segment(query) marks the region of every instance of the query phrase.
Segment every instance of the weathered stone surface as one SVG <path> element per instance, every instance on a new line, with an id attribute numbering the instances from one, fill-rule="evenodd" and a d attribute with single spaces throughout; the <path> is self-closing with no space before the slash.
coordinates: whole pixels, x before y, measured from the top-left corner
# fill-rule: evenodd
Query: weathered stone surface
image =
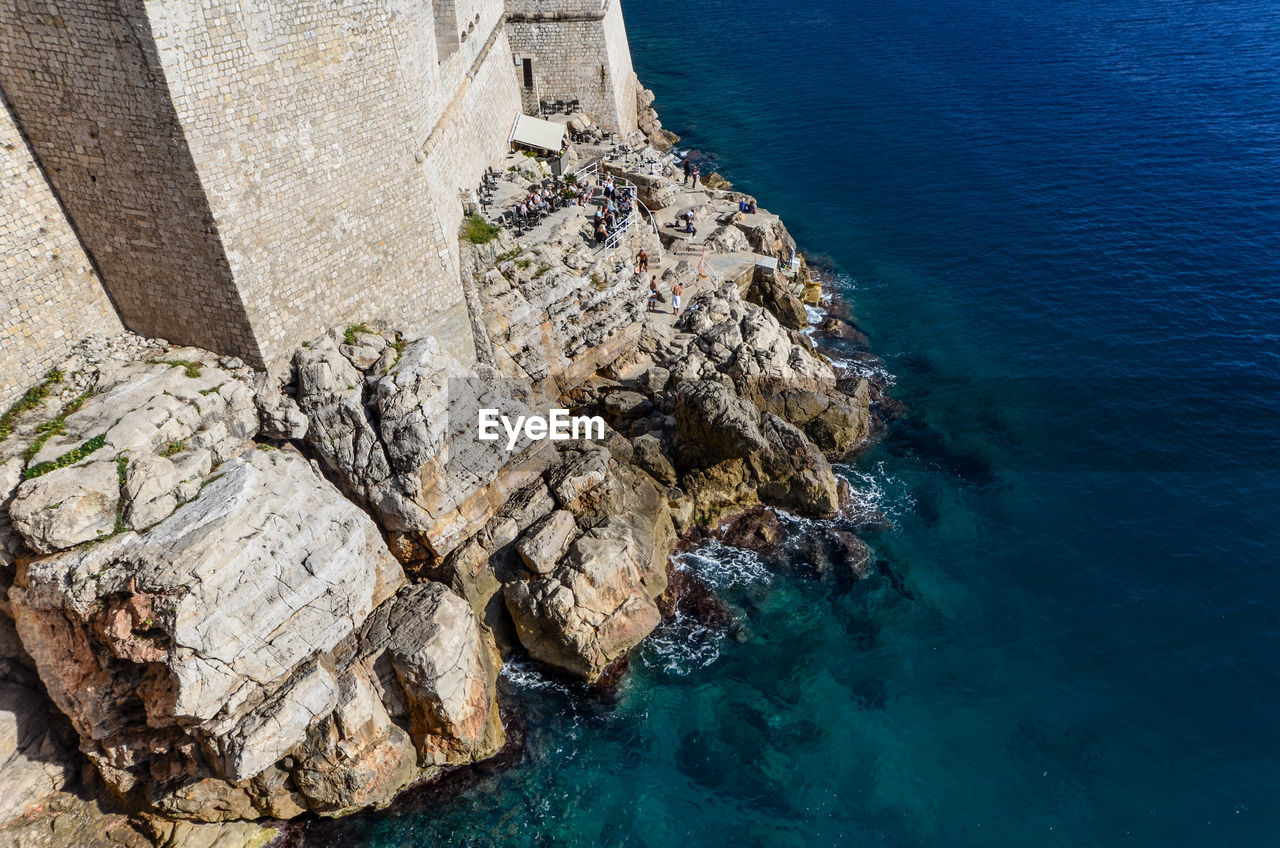
<path id="1" fill-rule="evenodd" d="M 178 488 L 182 478 L 179 468 L 171 460 L 160 456 L 144 454 L 128 461 L 123 492 L 127 505 L 123 514 L 126 525 L 134 530 L 143 530 L 159 522 L 172 513 L 178 504 Z"/>
<path id="2" fill-rule="evenodd" d="M 418 775 L 416 750 L 407 732 L 393 723 L 377 692 L 369 666 L 358 664 L 341 679 L 338 706 L 332 713 L 311 726 L 306 741 L 298 752 L 299 767 L 292 772 L 292 780 L 313 810 L 324 814 L 339 814 L 386 802 Z"/>
<path id="3" fill-rule="evenodd" d="M 381 686 L 397 689 L 396 697 L 383 696 L 383 701 L 402 701 L 420 763 L 423 767 L 470 762 L 490 756 L 503 746 L 504 736 L 496 701 L 496 681 L 500 663 L 491 639 L 483 631 L 468 603 L 436 582 L 408 586 L 373 615 L 361 633 L 361 650 L 378 671 Z"/>
<path id="4" fill-rule="evenodd" d="M 789 290 L 786 282 L 778 272 L 757 268 L 754 280 L 747 294 L 747 300 L 764 308 L 777 318 L 780 324 L 788 328 L 797 330 L 804 329 L 808 324 L 807 312 L 802 302 Z"/>
<path id="5" fill-rule="evenodd" d="M 294 453 L 254 451 L 225 463 L 194 501 L 141 535 L 129 531 L 107 541 L 30 563 L 10 594 L 19 632 L 55 704 L 70 718 L 84 749 L 110 784 L 127 793 L 142 780 L 161 809 L 210 821 L 251 815 L 251 792 L 238 783 L 259 773 L 304 738 L 310 723 L 335 707 L 338 687 L 322 656 L 352 634 L 375 607 L 403 584 L 403 573 L 371 521 Z"/>
<path id="6" fill-rule="evenodd" d="M 857 385 L 852 395 L 837 393 L 829 396 L 803 389 L 784 389 L 767 402 L 766 408 L 803 430 L 820 449 L 831 458 L 843 457 L 866 442 L 870 432 L 870 405 L 869 382 L 864 378 Z"/>
<path id="7" fill-rule="evenodd" d="M 137 826 L 124 814 L 88 797 L 82 788 L 74 792 L 58 791 L 47 797 L 40 806 L 0 827 L 0 848 L 117 848 L 187 848 L 187 842 L 174 842 L 167 839 L 173 828 L 166 828 L 164 834 L 156 834 Z M 263 842 L 237 844 L 233 842 L 217 848 L 258 848 Z M 196 846 L 218 844 L 195 842 Z M 216 830 L 220 826 L 207 825 Z"/>
<path id="8" fill-rule="evenodd" d="M 11 503 L 9 512 L 13 526 L 35 552 L 48 554 L 101 538 L 114 531 L 120 499 L 117 465 L 114 461 L 96 461 L 77 467 L 60 469 L 25 482 Z"/>
<path id="9" fill-rule="evenodd" d="M 567 549 L 570 541 L 577 535 L 577 524 L 571 511 L 561 509 L 556 511 L 533 527 L 523 536 L 515 548 L 525 566 L 537 574 L 548 574 L 553 570 Z"/>
<path id="10" fill-rule="evenodd" d="M 608 461 L 600 452 L 588 452 L 570 463 L 554 488 L 561 503 L 580 510 L 579 521 L 596 519 L 571 545 L 551 572 L 508 583 L 504 588 L 507 605 L 515 622 L 518 638 L 533 658 L 594 681 L 612 661 L 640 642 L 661 621 L 655 599 L 666 588 L 666 559 L 676 539 L 664 496 L 647 477 Z M 608 504 L 603 516 L 597 511 L 600 504 Z"/>
<path id="11" fill-rule="evenodd" d="M 19 485 L 9 511 L 13 526 L 34 551 L 48 554 L 111 534 L 122 516 L 131 527 L 142 528 L 158 522 L 183 501 L 193 496 L 210 467 L 231 457 L 258 431 L 258 416 L 250 387 L 218 367 L 214 355 L 188 347 L 170 352 L 164 360 L 126 363 L 112 362 L 104 365 L 96 389 L 31 458 L 27 474 L 42 463 L 52 463 L 99 437 L 103 443 L 75 465 L 35 476 Z M 144 477 L 133 485 L 121 484 L 116 462 L 121 457 Z"/>
<path id="12" fill-rule="evenodd" d="M 718 480 L 728 469 L 722 469 L 720 475 L 700 478 L 692 494 L 707 502 L 727 503 L 743 484 L 752 482 L 761 499 L 816 515 L 834 515 L 840 506 L 836 481 L 827 460 L 799 429 L 771 413 L 761 411 L 720 382 L 700 381 L 683 383 L 679 389 L 677 458 L 684 469 L 705 470 L 732 463 L 736 472 Z"/>
<path id="13" fill-rule="evenodd" d="M 298 406 L 295 400 L 284 393 L 280 378 L 267 372 L 261 372 L 256 375 L 253 386 L 255 401 L 259 416 L 261 433 L 270 438 L 285 440 L 301 439 L 305 437 L 309 422 L 307 417 Z"/>
<path id="14" fill-rule="evenodd" d="M 661 483 L 670 486 L 677 482 L 677 475 L 675 469 L 665 451 L 661 440 L 654 436 L 646 434 L 638 437 L 632 441 L 634 462 Z"/>
<path id="15" fill-rule="evenodd" d="M 393 371 L 373 383 L 366 398 L 365 379 L 339 352 L 330 338 L 323 339 L 299 351 L 296 358 L 300 403 L 311 422 L 307 438 L 352 494 L 368 502 L 388 531 L 411 536 L 436 556 L 446 556 L 486 525 L 510 496 L 538 477 L 549 461 L 550 445 L 522 439 L 510 453 L 504 439 L 482 442 L 478 437 L 478 415 L 480 408 L 494 408 L 514 419 L 531 411 L 508 393 L 501 379 L 489 370 L 468 371 L 452 358 L 442 355 L 436 341 L 429 337 L 409 344 Z"/>
<path id="16" fill-rule="evenodd" d="M 824 394 L 835 392 L 836 378 L 830 366 L 797 342 L 769 311 L 743 300 L 734 286 L 726 285 L 717 290 L 696 295 L 676 326 L 695 335 L 688 346 L 669 363 L 672 379 L 678 382 L 694 380 L 729 378 L 738 394 L 760 404 L 777 392 L 787 388 L 804 388 Z"/>
<path id="17" fill-rule="evenodd" d="M 70 751 L 59 736 L 56 717 L 30 665 L 31 661 L 19 643 L 13 622 L 5 616 L 0 616 L 0 826 L 34 807 L 73 778 L 76 772 Z"/>

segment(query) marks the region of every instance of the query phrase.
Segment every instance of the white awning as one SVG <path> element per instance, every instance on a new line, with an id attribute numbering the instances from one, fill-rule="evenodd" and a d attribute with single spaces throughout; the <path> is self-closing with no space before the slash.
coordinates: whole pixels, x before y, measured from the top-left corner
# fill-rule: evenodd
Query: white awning
<path id="1" fill-rule="evenodd" d="M 525 115 L 520 115 L 512 131 L 511 142 L 557 154 L 561 152 L 566 128 L 565 125 L 559 124 Z"/>

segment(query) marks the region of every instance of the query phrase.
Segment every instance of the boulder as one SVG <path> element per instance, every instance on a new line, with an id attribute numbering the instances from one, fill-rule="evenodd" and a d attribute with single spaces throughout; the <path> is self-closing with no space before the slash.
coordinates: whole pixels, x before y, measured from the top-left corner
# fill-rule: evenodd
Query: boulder
<path id="1" fill-rule="evenodd" d="M 404 705 L 398 715 L 405 717 L 422 766 L 431 767 L 472 762 L 490 756 L 501 748 L 505 739 L 496 700 L 496 681 L 500 663 L 496 649 L 466 602 L 436 582 L 405 587 L 394 599 L 370 618 L 360 637 L 360 652 L 377 672 L 380 687 L 396 689 L 396 695 L 383 700 Z"/>
<path id="2" fill-rule="evenodd" d="M 307 417 L 298 406 L 295 400 L 284 393 L 281 378 L 265 372 L 256 375 L 253 387 L 256 405 L 259 416 L 261 433 L 269 438 L 281 440 L 304 439 L 309 422 Z"/>
<path id="3" fill-rule="evenodd" d="M 635 438 L 632 442 L 634 463 L 664 485 L 671 486 L 677 482 L 677 475 L 674 467 L 665 452 L 662 441 L 653 435 L 646 434 Z"/>
<path id="4" fill-rule="evenodd" d="M 341 678 L 336 709 L 311 726 L 297 757 L 299 764 L 292 772 L 292 781 L 312 811 L 327 815 L 338 815 L 385 802 L 418 776 L 416 749 L 408 733 L 393 722 L 378 694 L 371 669 L 367 665 L 359 664 Z"/>
<path id="5" fill-rule="evenodd" d="M 570 461 L 554 490 L 562 502 L 578 510 L 578 525 L 590 524 L 551 570 L 506 583 L 503 591 L 520 641 L 533 658 L 591 681 L 597 680 L 612 662 L 636 645 L 658 625 L 661 617 L 655 600 L 666 588 L 666 560 L 676 539 L 665 497 L 651 480 L 594 452 L 588 452 Z M 596 510 L 601 504 L 608 504 L 607 510 Z"/>
<path id="6" fill-rule="evenodd" d="M 807 312 L 802 302 L 790 291 L 786 282 L 778 272 L 757 268 L 753 282 L 747 293 L 747 300 L 766 309 L 777 318 L 782 326 L 797 330 L 804 329 L 808 324 Z"/>
<path id="7" fill-rule="evenodd" d="M 718 506 L 730 501 L 724 496 L 736 494 L 744 484 L 752 484 L 762 500 L 815 515 L 828 516 L 838 512 L 839 498 L 835 477 L 825 457 L 799 429 L 770 412 L 763 412 L 719 382 L 695 381 L 679 385 L 677 459 L 685 470 L 704 470 L 732 462 L 734 471 L 719 479 L 702 477 L 697 492 L 706 491 L 706 483 L 719 482 L 720 492 L 709 491 L 703 500 L 714 499 Z"/>
<path id="8" fill-rule="evenodd" d="M 144 533 L 124 532 L 104 542 L 29 563 L 9 593 L 19 633 L 55 704 L 71 721 L 82 747 L 114 790 L 125 793 L 144 787 L 152 803 L 169 814 L 216 822 L 254 814 L 254 789 L 246 783 L 305 739 L 311 722 L 336 708 L 340 688 L 326 654 L 349 637 L 405 580 L 373 522 L 293 452 L 255 450 L 225 463 L 192 501 Z"/>
<path id="9" fill-rule="evenodd" d="M 813 443 L 832 459 L 842 458 L 865 443 L 871 431 L 870 386 L 865 378 L 854 387 L 852 396 L 837 392 L 830 396 L 803 389 L 785 389 L 766 402 L 766 408 L 803 430 Z"/>
<path id="10" fill-rule="evenodd" d="M 570 542 L 577 534 L 578 530 L 577 524 L 571 511 L 561 509 L 557 510 L 530 529 L 517 544 L 516 549 L 525 566 L 537 574 L 549 574 L 555 567 L 567 549 Z"/>
<path id="11" fill-rule="evenodd" d="M 35 552 L 49 554 L 108 536 L 114 531 L 120 503 L 120 488 L 117 464 L 113 461 L 95 461 L 79 466 L 60 469 L 27 481 L 21 485 L 9 508 L 10 519 L 14 528 Z"/>
<path id="12" fill-rule="evenodd" d="M 818 338 L 833 339 L 847 342 L 859 348 L 865 349 L 870 344 L 867 336 L 851 324 L 837 317 L 828 315 L 819 322 L 815 329 L 815 334 Z"/>
<path id="13" fill-rule="evenodd" d="M 688 345 L 663 365 L 670 369 L 672 379 L 677 382 L 728 378 L 737 393 L 761 405 L 779 391 L 789 388 L 803 388 L 829 395 L 836 391 L 836 377 L 830 365 L 816 356 L 802 344 L 766 309 L 743 300 L 735 285 L 727 284 L 718 289 L 697 294 L 677 323 L 677 329 L 693 335 Z"/>

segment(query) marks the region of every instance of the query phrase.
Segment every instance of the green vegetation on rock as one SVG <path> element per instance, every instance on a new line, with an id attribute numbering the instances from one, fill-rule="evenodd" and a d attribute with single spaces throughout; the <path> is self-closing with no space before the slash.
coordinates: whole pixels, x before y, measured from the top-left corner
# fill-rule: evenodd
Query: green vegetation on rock
<path id="1" fill-rule="evenodd" d="M 485 244 L 497 238 L 500 233 L 500 229 L 477 215 L 468 215 L 464 218 L 461 228 L 461 237 L 473 244 L 478 245 Z"/>

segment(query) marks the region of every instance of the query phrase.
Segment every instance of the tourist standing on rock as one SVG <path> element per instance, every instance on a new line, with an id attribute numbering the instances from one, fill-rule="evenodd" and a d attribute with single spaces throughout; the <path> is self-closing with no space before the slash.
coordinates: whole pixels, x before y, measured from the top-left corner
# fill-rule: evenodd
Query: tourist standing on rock
<path id="1" fill-rule="evenodd" d="M 684 184 L 688 184 L 692 171 L 692 163 L 687 154 L 683 161 L 684 180 Z"/>
<path id="2" fill-rule="evenodd" d="M 694 164 L 691 171 L 692 185 L 696 189 L 698 186 L 700 174 L 700 169 L 698 165 Z"/>
<path id="3" fill-rule="evenodd" d="M 656 276 L 652 276 L 650 283 L 650 290 L 648 302 L 648 311 L 652 312 L 656 311 L 658 302 L 660 297 L 658 284 Z"/>
<path id="4" fill-rule="evenodd" d="M 648 271 L 649 265 L 649 257 L 646 251 L 642 249 L 639 253 L 637 259 L 637 271 Z"/>
<path id="5" fill-rule="evenodd" d="M 672 289 L 673 314 L 678 316 L 681 303 L 681 297 L 683 290 L 683 288 L 681 284 L 677 282 Z"/>

